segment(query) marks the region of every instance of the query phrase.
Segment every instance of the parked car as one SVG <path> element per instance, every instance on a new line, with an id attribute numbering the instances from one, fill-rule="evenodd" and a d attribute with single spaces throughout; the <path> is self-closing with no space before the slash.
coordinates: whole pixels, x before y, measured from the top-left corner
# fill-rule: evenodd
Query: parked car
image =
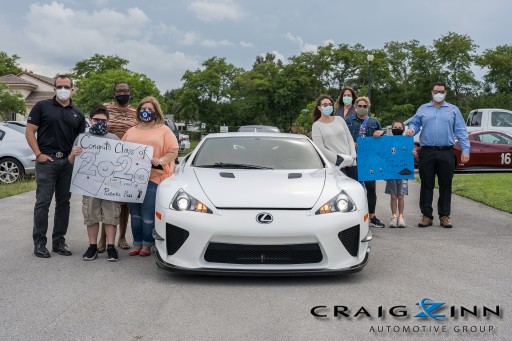
<path id="1" fill-rule="evenodd" d="M 26 174 L 35 174 L 35 161 L 36 157 L 27 142 L 24 133 L 24 128 L 22 133 L 19 128 L 12 128 L 13 124 L 11 122 L 0 125 L 0 182 L 8 184 L 9 183 L 13 183 L 21 179 Z M 14 126 L 21 127 L 18 125 L 14 124 Z"/>
<path id="2" fill-rule="evenodd" d="M 276 127 L 272 126 L 258 125 L 248 125 L 244 126 L 241 126 L 238 131 L 241 132 L 273 132 L 278 133 L 281 131 Z"/>
<path id="3" fill-rule="evenodd" d="M 512 136 L 508 134 L 498 131 L 476 131 L 468 134 L 470 145 L 470 160 L 466 163 L 460 162 L 462 152 L 460 144 L 456 143 L 454 150 L 454 157 L 456 161 L 456 171 L 472 171 L 507 170 L 512 170 Z M 418 152 L 420 152 L 419 143 L 414 146 Z"/>
<path id="4" fill-rule="evenodd" d="M 178 129 L 176 125 L 173 121 L 173 120 L 169 118 L 165 118 L 164 121 L 167 127 L 168 126 L 175 135 L 179 143 L 179 133 Z"/>
<path id="5" fill-rule="evenodd" d="M 359 183 L 347 177 L 337 168 L 332 165 L 308 137 L 296 134 L 254 133 L 223 133 L 206 135 L 195 149 L 184 158 L 173 174 L 159 185 L 156 200 L 155 241 L 157 266 L 172 271 L 232 275 L 315 275 L 359 272 L 367 263 L 370 251 L 369 242 L 372 238 L 368 223 L 368 211 L 365 190 Z"/>
<path id="6" fill-rule="evenodd" d="M 499 131 L 512 135 L 512 111 L 507 110 L 503 109 L 477 109 L 470 112 L 467 119 L 466 123 L 468 132 L 492 130 Z"/>

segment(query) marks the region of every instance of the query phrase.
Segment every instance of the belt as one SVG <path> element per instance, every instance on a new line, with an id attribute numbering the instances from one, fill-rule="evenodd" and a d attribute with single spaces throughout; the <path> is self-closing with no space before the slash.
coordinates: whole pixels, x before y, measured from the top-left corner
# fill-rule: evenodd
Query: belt
<path id="1" fill-rule="evenodd" d="M 54 158 L 61 159 L 66 157 L 69 156 L 70 152 L 59 152 L 61 151 L 54 153 L 44 153 L 44 154 L 49 156 L 53 159 Z"/>
<path id="2" fill-rule="evenodd" d="M 452 150 L 453 148 L 453 146 L 421 146 L 421 149 L 432 150 Z"/>

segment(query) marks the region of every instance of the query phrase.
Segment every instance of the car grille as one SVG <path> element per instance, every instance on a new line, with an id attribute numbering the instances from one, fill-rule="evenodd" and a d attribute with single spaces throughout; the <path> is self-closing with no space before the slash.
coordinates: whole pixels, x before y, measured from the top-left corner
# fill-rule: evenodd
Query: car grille
<path id="1" fill-rule="evenodd" d="M 356 225 L 338 233 L 338 237 L 341 242 L 351 256 L 356 257 L 358 253 L 360 241 L 359 242 L 360 230 L 360 225 Z"/>
<path id="2" fill-rule="evenodd" d="M 318 244 L 273 245 L 246 245 L 238 244 L 210 243 L 205 253 L 204 257 L 205 261 L 216 263 L 245 264 L 304 264 L 317 263 L 321 262 L 323 258 L 321 250 Z"/>
<path id="3" fill-rule="evenodd" d="M 166 223 L 166 241 L 167 251 L 168 255 L 174 255 L 181 247 L 185 242 L 189 236 L 189 232 L 186 230 L 176 226 Z"/>

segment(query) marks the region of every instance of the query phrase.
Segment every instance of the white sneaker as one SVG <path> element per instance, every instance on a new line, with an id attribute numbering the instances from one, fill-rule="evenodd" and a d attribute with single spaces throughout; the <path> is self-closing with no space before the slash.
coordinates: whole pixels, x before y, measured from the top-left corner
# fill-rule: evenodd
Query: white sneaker
<path id="1" fill-rule="evenodd" d="M 398 225 L 396 225 L 400 228 L 404 228 L 408 226 L 407 225 L 404 219 L 398 219 Z"/>
<path id="2" fill-rule="evenodd" d="M 392 217 L 389 221 L 389 228 L 396 228 L 397 226 L 397 219 L 396 217 Z"/>

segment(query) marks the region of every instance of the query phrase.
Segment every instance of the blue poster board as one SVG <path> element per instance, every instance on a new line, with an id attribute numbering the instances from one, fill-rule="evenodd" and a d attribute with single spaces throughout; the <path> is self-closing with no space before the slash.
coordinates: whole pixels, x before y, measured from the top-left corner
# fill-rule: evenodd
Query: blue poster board
<path id="1" fill-rule="evenodd" d="M 414 157 L 412 153 L 414 146 L 413 136 L 382 136 L 377 138 L 369 137 L 359 137 L 357 140 L 357 156 L 358 178 L 359 181 L 385 180 L 392 179 L 414 179 Z"/>

